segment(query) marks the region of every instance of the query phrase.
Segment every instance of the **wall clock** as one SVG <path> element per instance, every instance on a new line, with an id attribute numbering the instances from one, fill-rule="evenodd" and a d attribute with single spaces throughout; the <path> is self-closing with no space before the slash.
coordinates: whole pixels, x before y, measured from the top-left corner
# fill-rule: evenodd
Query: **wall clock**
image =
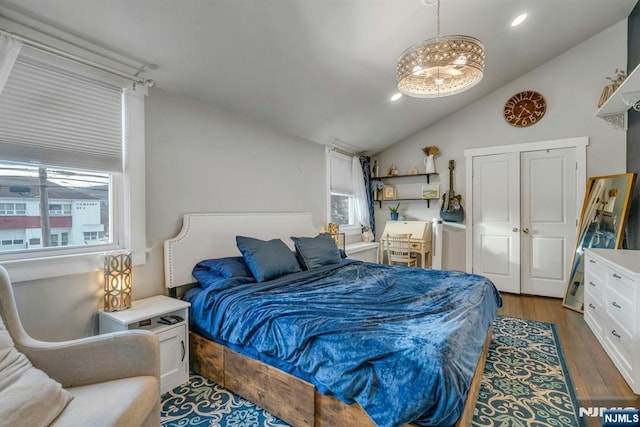
<path id="1" fill-rule="evenodd" d="M 504 117 L 507 122 L 513 126 L 520 127 L 524 127 L 532 125 L 536 123 L 544 116 L 546 109 L 546 102 L 544 98 L 540 93 L 533 91 L 524 91 L 514 95 L 505 103 L 504 110 Z"/>

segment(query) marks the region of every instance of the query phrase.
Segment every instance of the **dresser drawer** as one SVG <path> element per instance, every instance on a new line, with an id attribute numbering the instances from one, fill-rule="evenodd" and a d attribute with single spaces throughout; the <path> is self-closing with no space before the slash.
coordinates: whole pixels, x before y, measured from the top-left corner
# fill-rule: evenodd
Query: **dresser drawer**
<path id="1" fill-rule="evenodd" d="M 593 298 L 591 294 L 588 291 L 585 295 L 584 316 L 585 320 L 592 330 L 596 336 L 600 338 L 602 336 L 604 328 L 604 319 L 605 313 L 601 303 L 599 300 Z"/>
<path id="2" fill-rule="evenodd" d="M 635 313 L 633 305 L 631 301 L 613 289 L 609 287 L 606 297 L 606 311 L 614 317 L 616 321 L 630 333 L 634 332 Z"/>
<path id="3" fill-rule="evenodd" d="M 607 282 L 611 289 L 614 289 L 618 292 L 626 296 L 631 299 L 635 298 L 635 290 L 636 286 L 634 280 L 623 273 L 611 268 L 606 268 L 607 278 Z"/>
<path id="4" fill-rule="evenodd" d="M 633 371 L 633 337 L 608 313 L 605 317 L 604 343 L 610 356 L 618 368 L 628 380 L 632 377 Z"/>
<path id="5" fill-rule="evenodd" d="M 602 283 L 606 278 L 605 266 L 598 260 L 592 257 L 587 254 L 585 260 L 585 272 L 587 272 L 598 277 Z"/>
<path id="6" fill-rule="evenodd" d="M 585 293 L 589 293 L 597 300 L 602 301 L 605 291 L 604 291 L 606 284 L 605 280 L 596 275 L 589 269 L 584 276 L 585 284 Z"/>

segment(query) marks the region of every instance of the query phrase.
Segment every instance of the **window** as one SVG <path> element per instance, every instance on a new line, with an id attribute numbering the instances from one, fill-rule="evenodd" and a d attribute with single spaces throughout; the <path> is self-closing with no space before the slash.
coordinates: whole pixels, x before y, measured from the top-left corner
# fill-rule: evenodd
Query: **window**
<path id="1" fill-rule="evenodd" d="M 26 212 L 26 203 L 0 203 L 0 215 L 24 215 Z M 9 191 L 11 191 L 11 187 L 9 187 Z M 1 186 L 0 189 L 1 192 Z"/>
<path id="2" fill-rule="evenodd" d="M 23 45 L 4 87 L 0 90 L 0 215 L 10 217 L 0 225 L 0 241 L 11 239 L 22 243 L 0 247 L 0 260 L 16 281 L 52 276 L 51 269 L 38 269 L 39 262 L 51 265 L 54 256 L 69 255 L 58 259 L 59 268 L 52 275 L 62 275 L 86 272 L 93 269 L 96 254 L 123 248 L 132 250 L 135 264 L 145 263 L 144 156 L 144 99 L 147 89 L 123 78 L 112 76 Z"/>
<path id="3" fill-rule="evenodd" d="M 330 222 L 336 223 L 342 226 L 355 226 L 355 197 L 352 184 L 352 174 L 351 170 L 352 164 L 352 157 L 330 150 L 328 158 L 329 162 L 330 186 Z"/>

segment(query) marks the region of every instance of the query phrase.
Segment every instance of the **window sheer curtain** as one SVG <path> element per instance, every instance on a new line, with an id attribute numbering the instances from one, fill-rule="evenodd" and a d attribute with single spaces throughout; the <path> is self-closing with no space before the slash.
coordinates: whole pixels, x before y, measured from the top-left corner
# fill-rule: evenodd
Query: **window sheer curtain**
<path id="1" fill-rule="evenodd" d="M 0 94 L 1 94 L 22 47 L 22 42 L 5 33 L 0 32 Z"/>
<path id="2" fill-rule="evenodd" d="M 351 170 L 352 174 L 352 182 L 355 200 L 355 213 L 356 219 L 361 226 L 365 226 L 370 228 L 370 219 L 368 201 L 367 192 L 365 184 L 365 180 L 361 163 L 359 157 L 353 157 Z"/>

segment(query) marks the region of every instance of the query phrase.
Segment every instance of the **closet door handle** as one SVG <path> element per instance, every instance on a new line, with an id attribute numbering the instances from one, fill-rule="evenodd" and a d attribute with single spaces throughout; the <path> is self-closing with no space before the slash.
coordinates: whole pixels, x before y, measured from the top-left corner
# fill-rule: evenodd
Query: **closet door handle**
<path id="1" fill-rule="evenodd" d="M 589 303 L 589 307 L 593 309 L 597 308 L 591 303 Z"/>
<path id="2" fill-rule="evenodd" d="M 615 301 L 611 304 L 615 307 L 618 308 L 623 308 Z"/>
<path id="3" fill-rule="evenodd" d="M 513 228 L 512 229 L 513 232 L 518 232 L 519 230 L 519 228 L 517 227 L 515 227 Z"/>
<path id="4" fill-rule="evenodd" d="M 181 343 L 182 351 L 181 362 L 183 362 L 186 354 L 186 352 L 184 340 L 182 340 Z"/>
<path id="5" fill-rule="evenodd" d="M 617 330 L 613 330 L 612 329 L 611 334 L 618 338 L 622 338 L 621 337 L 616 331 Z"/>
<path id="6" fill-rule="evenodd" d="M 523 233 L 527 234 L 529 233 L 529 229 L 526 227 L 525 227 L 522 229 Z"/>
<path id="7" fill-rule="evenodd" d="M 619 275 L 615 273 L 613 273 L 612 276 L 617 279 L 621 279 L 622 277 Z"/>

